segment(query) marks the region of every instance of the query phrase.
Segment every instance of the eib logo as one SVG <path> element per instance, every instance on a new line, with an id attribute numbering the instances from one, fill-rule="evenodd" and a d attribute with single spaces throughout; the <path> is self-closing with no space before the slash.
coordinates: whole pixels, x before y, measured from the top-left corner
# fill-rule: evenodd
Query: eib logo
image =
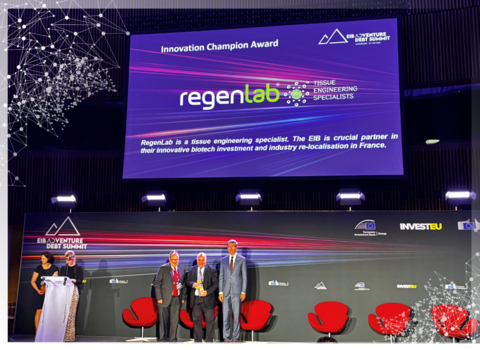
<path id="1" fill-rule="evenodd" d="M 197 91 L 180 93 L 180 106 L 183 106 L 185 102 L 191 105 L 203 105 L 202 110 L 210 110 L 214 108 L 216 104 L 223 105 L 238 103 L 243 104 L 244 102 L 249 103 L 261 103 L 266 100 L 272 103 L 278 101 L 280 97 L 280 93 L 278 89 L 274 88 L 270 88 L 270 84 L 267 83 L 265 89 L 257 89 L 253 90 L 253 98 L 250 98 L 250 89 L 249 84 L 246 84 L 244 90 L 235 90 L 231 92 L 224 90 L 219 91 L 215 93 L 212 91 L 206 91 L 201 94 Z"/>

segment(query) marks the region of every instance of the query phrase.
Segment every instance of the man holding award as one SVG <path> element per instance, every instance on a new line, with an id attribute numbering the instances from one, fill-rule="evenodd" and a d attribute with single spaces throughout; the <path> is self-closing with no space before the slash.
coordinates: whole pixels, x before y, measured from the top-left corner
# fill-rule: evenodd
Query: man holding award
<path id="1" fill-rule="evenodd" d="M 202 342 L 202 314 L 203 312 L 206 325 L 206 333 L 205 342 L 213 342 L 214 330 L 214 317 L 216 302 L 214 293 L 218 286 L 218 278 L 216 269 L 206 264 L 207 260 L 206 253 L 200 252 L 197 257 L 197 265 L 190 268 L 187 281 L 187 285 L 191 288 L 190 295 L 190 306 L 192 309 L 192 317 L 194 325 L 194 342 Z"/>

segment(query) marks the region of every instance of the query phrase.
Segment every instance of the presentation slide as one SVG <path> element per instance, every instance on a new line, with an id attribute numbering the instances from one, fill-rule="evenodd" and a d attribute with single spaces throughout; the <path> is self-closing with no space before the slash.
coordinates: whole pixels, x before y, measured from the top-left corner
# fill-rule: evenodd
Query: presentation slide
<path id="1" fill-rule="evenodd" d="M 384 176 L 404 174 L 402 149 L 398 38 L 396 18 L 190 32 L 132 35 L 130 45 L 123 179 L 218 178 L 352 176 Z"/>

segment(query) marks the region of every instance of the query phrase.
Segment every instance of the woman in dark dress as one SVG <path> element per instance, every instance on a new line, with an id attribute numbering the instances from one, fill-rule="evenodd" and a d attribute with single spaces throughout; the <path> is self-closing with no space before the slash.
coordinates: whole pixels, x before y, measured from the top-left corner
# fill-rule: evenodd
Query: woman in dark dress
<path id="1" fill-rule="evenodd" d="M 41 265 L 37 266 L 32 276 L 31 284 L 35 291 L 33 295 L 32 306 L 36 310 L 35 319 L 35 333 L 37 330 L 43 306 L 45 295 L 45 288 L 42 288 L 41 283 L 41 277 L 46 276 L 57 276 L 59 271 L 57 266 L 53 265 L 54 257 L 51 253 L 47 252 L 43 252 L 41 255 Z"/>
<path id="2" fill-rule="evenodd" d="M 83 281 L 83 268 L 76 264 L 76 254 L 70 250 L 65 253 L 66 264 L 61 267 L 60 271 L 59 276 L 65 276 L 69 277 L 74 284 L 74 290 L 66 329 L 64 341 L 69 342 L 75 341 L 75 322 L 76 314 L 79 298 L 79 294 L 78 287 Z"/>

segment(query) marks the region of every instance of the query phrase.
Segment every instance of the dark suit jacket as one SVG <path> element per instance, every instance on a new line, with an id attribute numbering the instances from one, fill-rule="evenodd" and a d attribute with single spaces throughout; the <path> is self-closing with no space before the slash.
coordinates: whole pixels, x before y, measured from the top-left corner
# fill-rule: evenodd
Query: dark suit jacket
<path id="1" fill-rule="evenodd" d="M 77 281 L 75 283 L 78 287 L 83 283 L 84 275 L 83 268 L 80 266 L 76 265 L 72 267 L 68 267 L 66 263 L 65 265 L 61 266 L 58 276 L 66 276 Z"/>
<path id="2" fill-rule="evenodd" d="M 205 265 L 203 282 L 203 286 L 208 295 L 205 297 L 205 304 L 208 309 L 215 308 L 216 304 L 215 292 L 218 287 L 218 278 L 217 274 L 216 269 L 208 265 Z M 187 284 L 191 290 L 190 291 L 190 307 L 193 308 L 194 304 L 194 298 L 196 289 L 192 287 L 194 283 L 197 283 L 198 277 L 197 279 L 198 266 L 192 266 L 189 271 L 187 280 Z"/>
<path id="3" fill-rule="evenodd" d="M 173 279 L 170 262 L 159 267 L 154 284 L 155 292 L 157 301 L 159 300 L 163 300 L 163 304 L 158 304 L 163 307 L 167 307 L 170 303 L 172 298 L 173 286 Z M 179 292 L 180 299 L 182 302 L 185 301 L 186 294 L 185 277 L 185 270 L 183 266 L 179 265 L 177 267 L 179 274 L 179 281 L 183 286 Z"/>

